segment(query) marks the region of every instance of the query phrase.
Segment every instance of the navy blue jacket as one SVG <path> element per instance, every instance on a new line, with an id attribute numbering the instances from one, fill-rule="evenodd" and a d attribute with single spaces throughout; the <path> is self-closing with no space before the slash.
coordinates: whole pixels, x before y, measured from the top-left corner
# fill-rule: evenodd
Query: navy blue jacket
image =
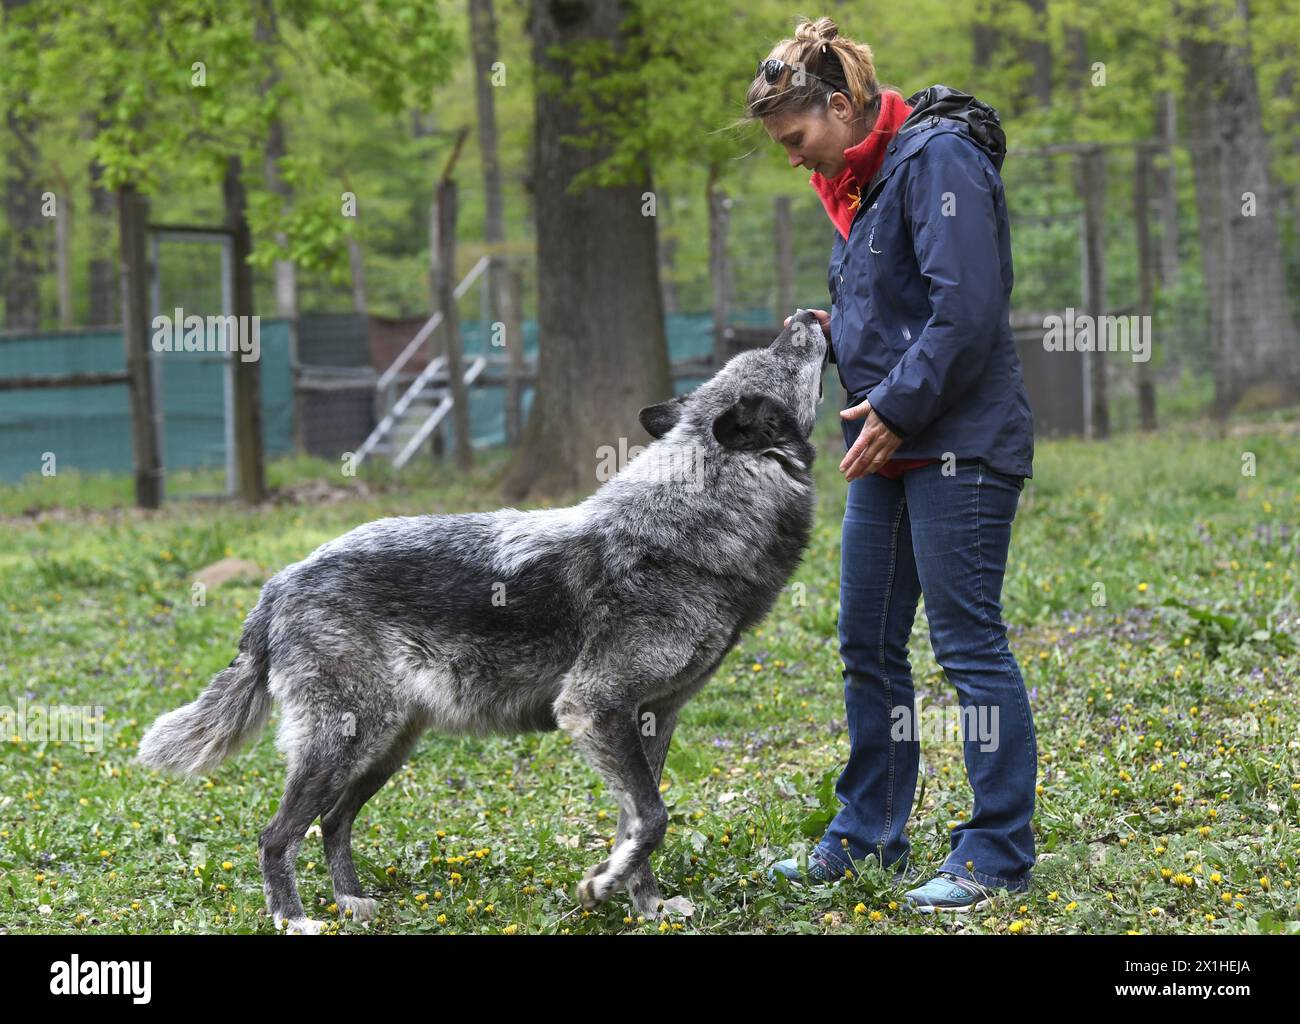
<path id="1" fill-rule="evenodd" d="M 937 84 L 907 99 L 913 111 L 899 129 L 865 194 L 846 239 L 836 232 L 829 268 L 834 360 L 851 406 L 867 399 L 884 424 L 904 439 L 893 458 L 978 458 L 997 472 L 1019 477 L 1032 476 L 1033 437 L 1032 416 L 1009 321 L 1013 275 L 1009 224 L 1000 172 L 1006 143 L 995 110 L 968 95 Z M 864 422 L 860 419 L 843 423 L 846 441 L 851 444 Z"/>

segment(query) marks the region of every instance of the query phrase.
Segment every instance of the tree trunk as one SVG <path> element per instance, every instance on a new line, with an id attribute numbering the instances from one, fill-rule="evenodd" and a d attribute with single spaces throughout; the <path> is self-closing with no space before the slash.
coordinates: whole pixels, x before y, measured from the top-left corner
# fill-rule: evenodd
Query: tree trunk
<path id="1" fill-rule="evenodd" d="M 266 74 L 259 87 L 260 97 L 265 101 L 279 84 L 281 76 L 275 51 L 279 38 L 274 0 L 260 0 L 256 14 L 255 37 L 266 65 Z M 287 154 L 287 145 L 284 125 L 278 114 L 271 118 L 264 148 L 264 174 L 268 191 L 277 197 L 282 210 L 288 208 L 292 200 L 292 188 L 284 179 L 280 170 L 280 162 Z M 278 259 L 273 264 L 274 294 L 277 316 L 294 318 L 297 314 L 296 267 L 292 260 Z M 283 247 L 287 241 L 284 232 L 276 232 L 276 243 Z"/>
<path id="2" fill-rule="evenodd" d="M 1181 55 L 1185 68 L 1186 116 L 1193 145 L 1200 147 L 1193 163 L 1207 291 L 1214 300 L 1215 412 L 1225 418 L 1250 391 L 1263 404 L 1286 402 L 1300 396 L 1300 334 L 1292 317 L 1283 267 L 1276 212 L 1278 191 L 1272 179 L 1270 139 L 1264 128 L 1255 71 L 1249 49 L 1228 42 L 1232 28 L 1245 29 L 1250 14 L 1245 0 L 1236 0 L 1234 12 L 1225 17 L 1219 5 L 1209 0 L 1191 0 L 1183 6 L 1184 22 L 1201 33 L 1184 35 Z"/>
<path id="3" fill-rule="evenodd" d="M 1083 310 L 1094 319 L 1108 314 L 1105 263 L 1105 151 L 1096 146 L 1078 157 L 1076 185 L 1084 205 L 1083 270 Z M 1108 354 L 1096 347 L 1086 355 L 1090 386 L 1090 438 L 1105 440 L 1110 436 L 1110 427 L 1107 381 Z M 1094 332 L 1094 346 L 1100 341 L 1100 332 Z"/>
<path id="4" fill-rule="evenodd" d="M 164 480 L 159 439 L 158 410 L 150 361 L 151 341 L 150 329 L 147 240 L 148 202 L 131 186 L 122 186 L 117 193 L 120 280 L 126 369 L 129 375 L 136 502 L 139 507 L 155 509 L 162 504 Z"/>
<path id="5" fill-rule="evenodd" d="M 1084 92 L 1091 87 L 1091 62 L 1089 58 L 1087 34 L 1083 28 L 1073 25 L 1067 25 L 1065 29 L 1066 69 L 1066 78 L 1076 111 L 1081 109 Z"/>
<path id="6" fill-rule="evenodd" d="M 518 267 L 507 264 L 506 308 L 503 313 L 507 353 L 506 388 L 506 440 L 509 445 L 514 446 L 520 443 L 523 428 L 522 401 L 524 384 L 523 377 L 525 370 L 523 324 L 524 317 L 523 304 L 524 285 L 522 272 Z"/>
<path id="7" fill-rule="evenodd" d="M 438 285 L 439 305 L 443 315 L 441 325 L 450 392 L 453 403 L 451 412 L 455 433 L 456 459 L 460 470 L 469 471 L 473 464 L 473 454 L 468 390 L 463 379 L 464 369 L 461 353 L 459 312 L 454 292 L 456 286 L 455 265 L 457 207 L 457 190 L 455 180 L 449 177 L 441 181 L 437 196 L 438 246 L 440 271 Z"/>
<path id="8" fill-rule="evenodd" d="M 1028 91 L 1040 109 L 1050 109 L 1052 101 L 1052 55 L 1048 23 L 1047 0 L 1027 0 L 1027 5 L 1034 18 L 1035 31 L 1018 39 L 1018 45 L 1022 57 L 1034 70 L 1027 84 Z"/>
<path id="9" fill-rule="evenodd" d="M 578 109 L 564 97 L 574 75 L 563 55 L 566 47 L 590 38 L 618 42 L 622 8 L 615 0 L 533 1 L 530 21 L 535 67 L 540 75 L 558 76 L 558 90 L 539 88 L 535 95 L 533 188 L 535 192 L 540 345 L 537 392 L 523 442 L 504 487 L 513 501 L 528 495 L 557 496 L 589 491 L 599 484 L 608 460 L 602 446 L 649 440 L 637 423 L 638 408 L 671 396 L 672 391 L 657 262 L 654 219 L 642 215 L 642 193 L 654 190 L 649 169 L 640 181 L 608 188 L 586 188 L 573 195 L 568 186 L 576 174 L 608 156 L 604 147 L 575 148 L 561 138 L 587 134 Z"/>
<path id="10" fill-rule="evenodd" d="M 781 323 L 784 317 L 793 313 L 794 266 L 793 228 L 790 195 L 777 196 L 774 202 L 774 250 L 776 258 L 775 274 L 776 278 L 776 316 L 774 323 Z"/>
<path id="11" fill-rule="evenodd" d="M 709 237 L 709 257 L 713 335 L 713 357 L 715 369 L 725 362 L 729 348 L 727 331 L 730 326 L 732 289 L 728 248 L 730 199 L 717 179 L 717 169 L 715 165 L 709 170 L 708 183 Z"/>
<path id="12" fill-rule="evenodd" d="M 1003 34 L 997 23 L 997 3 L 976 8 L 975 16 L 979 19 L 972 24 L 972 63 L 977 72 L 986 71 L 993 66 L 994 55 Z"/>
<path id="13" fill-rule="evenodd" d="M 490 323 L 506 324 L 508 269 L 505 258 L 505 221 L 494 92 L 496 87 L 492 84 L 493 65 L 498 59 L 496 21 L 492 0 L 471 0 L 468 4 L 475 73 L 475 88 L 479 145 L 484 187 L 485 207 L 484 233 L 490 260 L 487 283 Z M 518 341 L 506 335 L 507 346 Z"/>
<path id="14" fill-rule="evenodd" d="M 5 221 L 8 227 L 8 244 L 4 278 L 5 328 L 13 330 L 34 329 L 40 327 L 40 285 L 45 218 L 41 214 L 42 192 L 38 170 L 40 163 L 35 141 L 34 125 L 17 111 L 16 106 L 11 106 L 5 114 L 9 138 L 4 148 L 6 155 L 4 190 Z M 4 0 L 3 6 L 6 13 L 26 5 L 27 0 Z M 60 196 L 57 201 L 62 204 L 65 197 Z"/>
<path id="15" fill-rule="evenodd" d="M 1160 287 L 1166 290 L 1176 287 L 1179 276 L 1178 253 L 1178 203 L 1175 146 L 1177 142 L 1177 109 L 1175 95 L 1170 91 L 1163 91 L 1157 99 L 1156 133 L 1163 141 L 1164 147 L 1157 162 L 1161 212 L 1160 267 Z"/>
<path id="16" fill-rule="evenodd" d="M 347 245 L 354 311 L 367 316 L 368 302 L 363 252 L 357 237 L 353 234 L 348 237 Z"/>
<path id="17" fill-rule="evenodd" d="M 1135 151 L 1136 162 L 1133 195 L 1138 257 L 1138 315 L 1150 318 L 1147 322 L 1154 323 L 1154 255 L 1150 235 L 1149 183 L 1151 174 L 1151 150 L 1139 145 Z M 1138 398 L 1141 430 L 1151 431 L 1156 429 L 1156 395 L 1150 359 L 1137 362 Z M 1155 340 L 1148 337 L 1148 356 L 1152 356 Z"/>
<path id="18" fill-rule="evenodd" d="M 103 240 L 112 237 L 114 202 L 112 194 L 102 186 L 103 168 L 97 161 L 92 161 L 90 167 L 90 201 L 89 212 L 91 251 L 88 267 L 88 305 L 86 321 L 91 326 L 113 325 L 119 322 L 117 297 L 118 293 L 115 264 Z"/>
<path id="19" fill-rule="evenodd" d="M 55 260 L 59 327 L 66 329 L 72 327 L 75 321 L 72 303 L 70 235 L 72 206 L 71 199 L 71 190 L 66 181 L 61 178 L 59 194 L 57 198 L 55 225 Z"/>
<path id="20" fill-rule="evenodd" d="M 266 489 L 261 417 L 260 360 L 245 360 L 236 352 L 231 354 L 234 371 L 234 401 L 236 460 L 239 495 L 245 503 L 256 504 L 266 499 Z M 252 269 L 247 260 L 252 248 L 251 233 L 247 218 L 247 203 L 240 158 L 233 157 L 228 160 L 223 187 L 226 227 L 234 232 L 232 249 L 233 275 L 233 313 L 250 332 L 255 308 Z"/>
<path id="21" fill-rule="evenodd" d="M 678 243 L 676 233 L 675 215 L 671 211 L 671 206 L 664 192 L 661 188 L 657 193 L 658 198 L 656 222 L 656 230 L 662 298 L 665 315 L 679 313 L 680 303 L 677 284 L 675 278 L 676 259 Z"/>

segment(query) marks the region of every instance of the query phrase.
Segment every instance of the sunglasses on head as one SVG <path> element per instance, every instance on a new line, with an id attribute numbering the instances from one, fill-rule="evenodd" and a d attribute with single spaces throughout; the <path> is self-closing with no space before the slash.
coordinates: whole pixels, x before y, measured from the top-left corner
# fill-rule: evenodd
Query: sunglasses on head
<path id="1" fill-rule="evenodd" d="M 775 83 L 779 77 L 783 69 L 789 69 L 793 75 L 802 74 L 818 80 L 833 90 L 837 88 L 826 79 L 797 66 L 776 58 L 769 58 L 758 61 L 756 75 L 761 74 L 766 82 L 770 84 Z"/>

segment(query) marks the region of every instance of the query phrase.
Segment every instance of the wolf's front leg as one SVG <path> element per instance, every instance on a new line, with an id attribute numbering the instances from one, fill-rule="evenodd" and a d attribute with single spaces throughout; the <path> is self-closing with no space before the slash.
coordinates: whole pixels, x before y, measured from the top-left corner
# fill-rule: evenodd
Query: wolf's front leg
<path id="1" fill-rule="evenodd" d="M 642 743 L 635 706 L 592 708 L 575 695 L 566 692 L 556 703 L 557 721 L 561 728 L 572 737 L 592 765 L 602 776 L 620 803 L 620 829 L 624 836 L 607 859 L 588 871 L 578 886 L 578 897 L 584 909 L 593 909 L 626 884 L 632 875 L 661 843 L 667 828 L 668 817 Z"/>
<path id="2" fill-rule="evenodd" d="M 667 753 L 677 718 L 677 706 L 649 705 L 640 709 L 638 716 L 638 727 L 644 751 L 657 787 L 661 785 L 663 771 Z M 647 859 L 634 869 L 626 884 L 635 912 L 650 919 L 658 918 L 662 903 L 662 893 Z M 622 844 L 627 835 L 628 816 L 620 811 L 615 847 Z"/>

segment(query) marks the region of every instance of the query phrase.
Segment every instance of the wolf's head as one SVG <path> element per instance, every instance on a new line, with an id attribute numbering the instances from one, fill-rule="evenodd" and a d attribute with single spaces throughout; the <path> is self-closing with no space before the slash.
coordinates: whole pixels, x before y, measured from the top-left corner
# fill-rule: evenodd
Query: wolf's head
<path id="1" fill-rule="evenodd" d="M 829 343 L 814 313 L 799 309 L 779 336 L 767 348 L 748 350 L 735 356 L 707 382 L 689 393 L 640 410 L 640 423 L 653 438 L 661 438 L 680 425 L 688 426 L 693 437 L 710 439 L 724 449 L 766 455 L 806 469 L 813 455 L 808 439 L 813 428 Z"/>

